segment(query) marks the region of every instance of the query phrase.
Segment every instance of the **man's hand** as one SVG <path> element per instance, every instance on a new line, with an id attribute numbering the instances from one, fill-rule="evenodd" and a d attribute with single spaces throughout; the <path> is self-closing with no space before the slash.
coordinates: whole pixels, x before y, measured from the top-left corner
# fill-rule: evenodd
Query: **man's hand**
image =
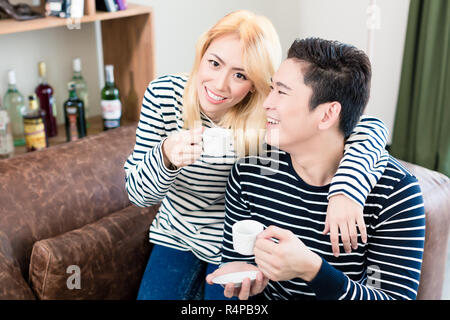
<path id="1" fill-rule="evenodd" d="M 367 234 L 366 227 L 363 216 L 363 208 L 354 201 L 343 195 L 341 194 L 330 197 L 328 205 L 327 212 L 323 234 L 330 232 L 330 239 L 333 253 L 335 257 L 339 257 L 339 230 L 341 235 L 341 239 L 346 253 L 350 253 L 352 248 L 356 250 L 358 246 L 357 241 L 357 231 L 356 226 L 358 226 L 363 243 L 367 243 Z"/>
<path id="2" fill-rule="evenodd" d="M 296 236 L 291 231 L 274 226 L 270 226 L 259 234 L 255 243 L 254 254 L 256 263 L 265 276 L 274 281 L 283 281 L 290 280 L 294 278 L 301 278 L 306 281 L 311 281 L 317 274 L 320 269 L 323 260 L 315 253 L 308 249 L 300 239 Z M 278 239 L 278 243 L 275 243 L 272 238 Z"/>
<path id="3" fill-rule="evenodd" d="M 215 277 L 225 274 L 229 273 L 249 271 L 258 271 L 254 283 L 251 283 L 250 278 L 245 278 L 241 285 L 239 288 L 235 288 L 233 283 L 229 283 L 225 285 L 224 293 L 225 297 L 230 298 L 237 296 L 241 300 L 247 300 L 251 296 L 261 293 L 267 285 L 269 280 L 268 278 L 264 277 L 263 273 L 255 266 L 244 262 L 237 261 L 228 263 L 213 272 L 206 277 L 206 282 L 211 285 L 214 284 L 212 281 Z"/>

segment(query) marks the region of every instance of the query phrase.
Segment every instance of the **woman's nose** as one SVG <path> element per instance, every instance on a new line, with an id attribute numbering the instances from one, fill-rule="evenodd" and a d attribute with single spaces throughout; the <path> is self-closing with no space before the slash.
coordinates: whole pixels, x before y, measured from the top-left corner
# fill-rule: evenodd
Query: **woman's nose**
<path id="1" fill-rule="evenodd" d="M 216 89 L 222 91 L 223 94 L 225 92 L 228 85 L 228 76 L 226 72 L 221 72 L 218 76 L 215 83 Z"/>

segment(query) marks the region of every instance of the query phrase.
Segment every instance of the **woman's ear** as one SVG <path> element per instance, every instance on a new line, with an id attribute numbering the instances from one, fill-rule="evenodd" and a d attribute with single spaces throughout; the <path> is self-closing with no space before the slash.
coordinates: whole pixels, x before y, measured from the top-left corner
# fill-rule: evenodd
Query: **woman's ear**
<path id="1" fill-rule="evenodd" d="M 319 123 L 319 129 L 324 130 L 326 130 L 334 126 L 339 127 L 339 123 L 341 108 L 342 108 L 340 103 L 338 102 L 332 102 L 328 103 L 323 104 L 323 110 L 322 117 Z"/>

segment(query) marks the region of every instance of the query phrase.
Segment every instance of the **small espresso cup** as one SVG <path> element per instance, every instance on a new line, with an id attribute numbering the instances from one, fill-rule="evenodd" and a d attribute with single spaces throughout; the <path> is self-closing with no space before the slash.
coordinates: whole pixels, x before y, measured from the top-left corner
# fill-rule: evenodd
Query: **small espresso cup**
<path id="1" fill-rule="evenodd" d="M 232 147 L 232 135 L 230 130 L 221 128 L 206 128 L 203 133 L 203 152 L 206 156 L 215 157 L 222 157 L 231 151 Z"/>
<path id="2" fill-rule="evenodd" d="M 233 244 L 234 250 L 239 253 L 243 255 L 253 255 L 253 250 L 256 238 L 258 234 L 264 230 L 264 225 L 257 221 L 253 220 L 242 220 L 232 225 Z"/>

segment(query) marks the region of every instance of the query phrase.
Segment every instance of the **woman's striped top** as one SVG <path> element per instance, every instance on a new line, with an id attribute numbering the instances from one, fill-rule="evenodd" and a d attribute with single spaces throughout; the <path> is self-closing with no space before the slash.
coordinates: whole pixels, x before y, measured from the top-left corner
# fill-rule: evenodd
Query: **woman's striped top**
<path id="1" fill-rule="evenodd" d="M 151 82 L 146 90 L 143 100 L 140 117 L 136 133 L 136 143 L 133 151 L 124 164 L 126 176 L 126 187 L 131 203 L 144 208 L 161 202 L 160 208 L 150 228 L 149 237 L 150 242 L 159 244 L 185 251 L 190 250 L 201 260 L 216 264 L 220 263 L 223 231 L 225 196 L 225 187 L 232 165 L 237 161 L 233 153 L 219 159 L 211 159 L 204 156 L 191 165 L 175 170 L 169 170 L 163 165 L 162 144 L 167 136 L 183 129 L 182 110 L 184 89 L 187 79 L 185 75 L 169 75 L 157 79 Z M 382 122 L 377 119 L 367 117 L 362 119 L 349 139 L 341 166 L 334 179 L 328 195 L 343 193 L 363 205 L 369 192 L 377 182 L 387 164 L 387 158 L 385 150 L 387 131 Z M 210 121 L 202 115 L 202 122 L 205 127 L 211 127 Z"/>
<path id="2" fill-rule="evenodd" d="M 308 248 L 322 257 L 322 265 L 316 277 L 308 283 L 299 278 L 278 282 L 270 281 L 264 292 L 266 299 L 415 299 L 419 284 L 425 233 L 425 218 L 422 195 L 417 179 L 413 176 L 394 158 L 390 157 L 385 171 L 378 182 L 368 196 L 364 209 L 364 214 L 368 235 L 368 242 L 364 245 L 358 233 L 358 248 L 347 254 L 340 243 L 340 254 L 338 258 L 333 255 L 329 236 L 321 234 L 324 228 L 330 185 L 318 187 L 309 185 L 302 180 L 293 168 L 290 155 L 282 151 L 274 150 L 267 158 L 249 157 L 240 159 L 232 169 L 226 191 L 226 213 L 224 226 L 223 263 L 240 260 L 254 264 L 254 256 L 243 256 L 234 251 L 232 241 L 232 225 L 240 220 L 251 219 L 261 222 L 267 227 L 272 225 L 292 231 Z M 275 171 L 268 166 L 274 167 L 273 160 L 279 168 Z"/>

